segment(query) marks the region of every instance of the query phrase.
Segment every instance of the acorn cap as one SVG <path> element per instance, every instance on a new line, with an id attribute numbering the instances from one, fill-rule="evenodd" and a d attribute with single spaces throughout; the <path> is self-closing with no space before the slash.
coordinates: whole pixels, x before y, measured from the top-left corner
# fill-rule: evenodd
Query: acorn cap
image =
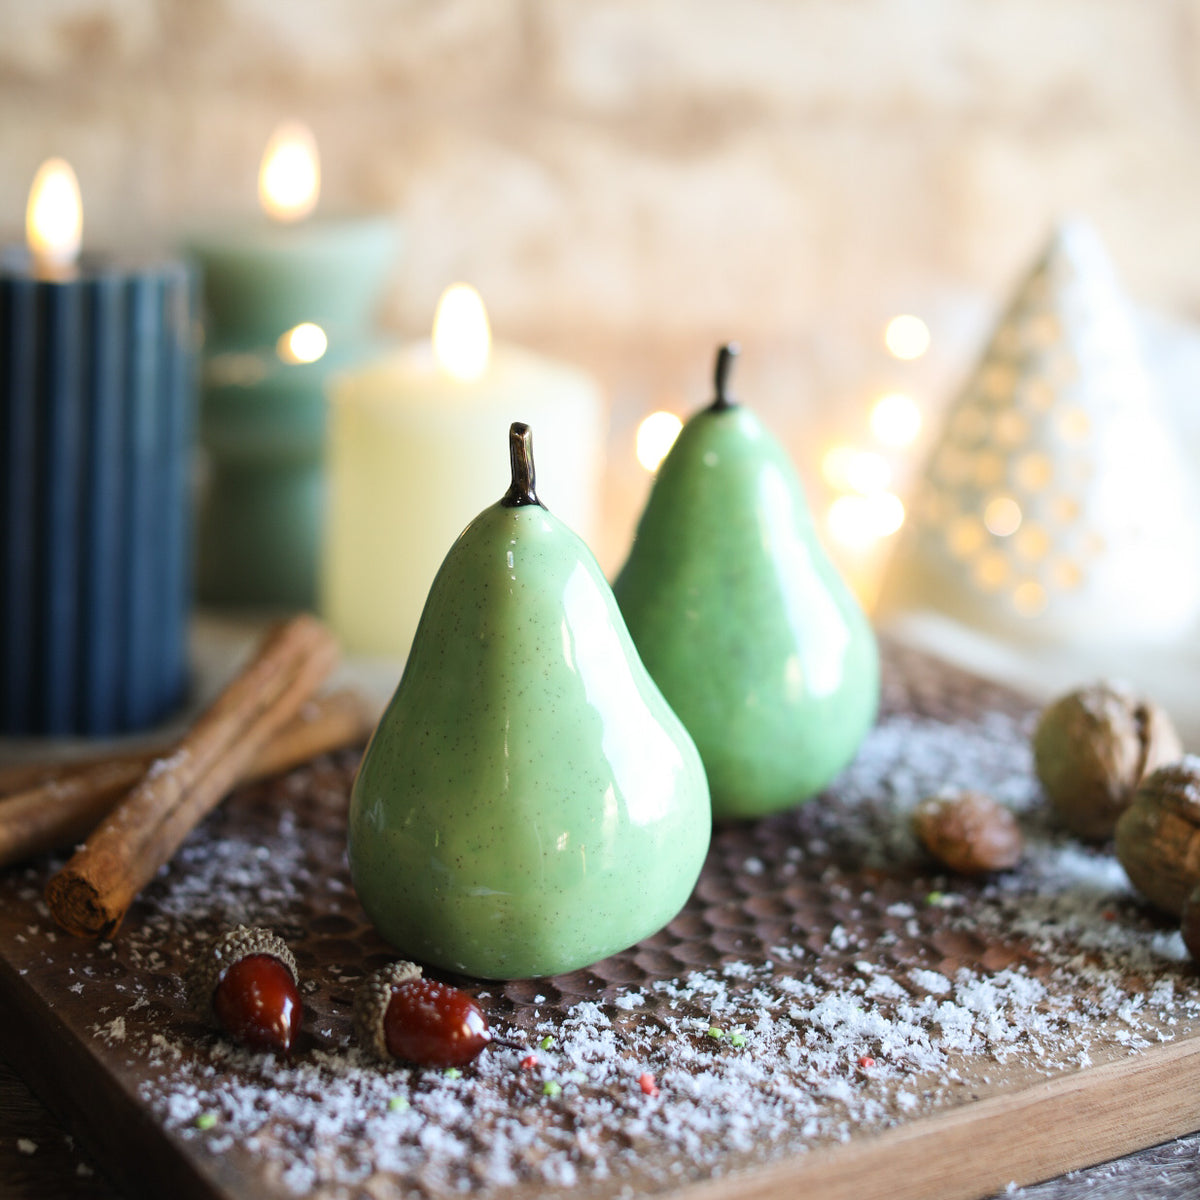
<path id="1" fill-rule="evenodd" d="M 225 973 L 235 962 L 252 955 L 268 955 L 280 961 L 289 971 L 294 982 L 300 985 L 295 958 L 284 940 L 269 929 L 240 925 L 221 935 L 203 949 L 192 965 L 187 978 L 187 993 L 190 1006 L 199 1015 L 210 1022 L 217 1020 L 212 1006 L 213 994 Z"/>
<path id="2" fill-rule="evenodd" d="M 392 1057 L 387 1047 L 384 1026 L 384 1018 L 395 987 L 422 978 L 422 969 L 411 961 L 399 960 L 377 970 L 363 980 L 355 996 L 354 1010 L 355 1028 L 359 1041 L 374 1050 L 380 1058 L 388 1059 Z"/>

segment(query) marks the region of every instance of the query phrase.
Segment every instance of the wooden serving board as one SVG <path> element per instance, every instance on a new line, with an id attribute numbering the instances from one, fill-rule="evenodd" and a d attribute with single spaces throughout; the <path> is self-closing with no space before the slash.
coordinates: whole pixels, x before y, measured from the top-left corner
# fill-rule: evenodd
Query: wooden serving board
<path id="1" fill-rule="evenodd" d="M 1113 859 L 1056 834 L 1041 808 L 1026 748 L 1033 713 L 1021 699 L 910 652 L 887 651 L 883 716 L 856 761 L 829 794 L 778 818 L 717 829 L 706 868 L 686 909 L 663 932 L 593 968 L 554 979 L 491 984 L 465 980 L 510 1046 L 494 1047 L 460 1075 L 377 1063 L 353 1045 L 352 992 L 363 974 L 395 956 L 369 926 L 351 890 L 342 847 L 353 755 L 329 759 L 237 795 L 204 825 L 140 900 L 113 943 L 88 944 L 55 932 L 40 897 L 53 863 L 40 862 L 0 877 L 0 1049 L 129 1194 L 231 1200 L 315 1197 L 626 1195 L 867 1197 L 972 1198 L 1058 1174 L 1200 1128 L 1200 986 L 1177 933 L 1140 905 Z M 233 1048 L 186 1010 L 181 975 L 203 941 L 236 922 L 271 925 L 293 945 L 305 984 L 306 1027 L 291 1063 Z M 1030 845 L 1021 869 L 981 884 L 945 876 L 923 857 L 908 832 L 907 809 L 941 786 L 986 790 L 1018 809 Z"/>

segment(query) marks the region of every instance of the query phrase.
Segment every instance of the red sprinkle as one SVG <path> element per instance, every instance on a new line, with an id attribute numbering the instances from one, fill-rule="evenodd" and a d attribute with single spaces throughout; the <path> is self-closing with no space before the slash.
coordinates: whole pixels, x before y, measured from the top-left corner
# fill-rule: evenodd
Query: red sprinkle
<path id="1" fill-rule="evenodd" d="M 872 1056 L 864 1055 L 858 1059 L 859 1066 L 863 1068 L 870 1068 L 875 1066 L 875 1060 Z"/>
<path id="2" fill-rule="evenodd" d="M 644 1094 L 650 1097 L 657 1097 L 659 1093 L 654 1074 L 649 1072 L 644 1072 L 639 1078 L 639 1084 L 641 1089 Z"/>
<path id="3" fill-rule="evenodd" d="M 1102 912 L 1103 919 L 1110 922 L 1116 920 L 1116 911 L 1109 909 L 1107 909 Z"/>
<path id="4" fill-rule="evenodd" d="M 530 1054 L 521 1060 L 520 1065 L 521 1069 L 529 1070 L 536 1066 L 538 1061 L 536 1055 Z"/>

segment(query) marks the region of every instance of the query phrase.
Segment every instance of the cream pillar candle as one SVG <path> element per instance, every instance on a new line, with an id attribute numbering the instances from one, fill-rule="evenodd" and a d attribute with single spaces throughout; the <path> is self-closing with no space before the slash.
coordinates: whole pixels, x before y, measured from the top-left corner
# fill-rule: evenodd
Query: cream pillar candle
<path id="1" fill-rule="evenodd" d="M 509 424 L 516 419 L 531 426 L 537 451 L 538 493 L 546 507 L 588 541 L 595 535 L 605 436 L 605 415 L 600 386 L 584 372 L 511 345 L 491 344 L 486 315 L 475 291 L 458 285 L 442 296 L 432 340 L 403 348 L 340 377 L 331 386 L 328 456 L 329 491 L 320 609 L 350 652 L 406 656 L 431 582 L 454 539 L 482 508 L 500 499 L 507 488 L 509 465 L 495 447 L 505 445 Z"/>

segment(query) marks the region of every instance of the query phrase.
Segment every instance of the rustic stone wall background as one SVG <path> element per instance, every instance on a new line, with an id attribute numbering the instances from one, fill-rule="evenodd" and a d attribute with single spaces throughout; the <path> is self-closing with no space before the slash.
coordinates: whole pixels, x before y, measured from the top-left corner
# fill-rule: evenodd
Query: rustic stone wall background
<path id="1" fill-rule="evenodd" d="M 253 210 L 258 157 L 274 124 L 292 115 L 312 125 L 323 153 L 323 208 L 391 210 L 407 230 L 407 252 L 388 299 L 386 322 L 400 333 L 424 332 L 442 286 L 461 277 L 481 288 L 499 335 L 585 362 L 602 375 L 613 401 L 614 546 L 646 486 L 632 459 L 632 430 L 642 414 L 662 405 L 684 411 L 705 397 L 712 344 L 735 335 L 746 349 L 739 391 L 763 408 L 810 474 L 829 439 L 861 433 L 869 400 L 883 388 L 904 387 L 935 409 L 979 340 L 986 321 L 1058 212 L 1084 212 L 1097 222 L 1137 298 L 1181 316 L 1200 312 L 1200 0 L 424 0 L 0 0 L 0 231 L 18 230 L 33 170 L 51 152 L 74 163 L 84 192 L 89 244 L 170 238 L 191 222 Z M 917 365 L 890 361 L 879 345 L 883 322 L 898 311 L 920 312 L 933 329 L 933 351 Z"/>

